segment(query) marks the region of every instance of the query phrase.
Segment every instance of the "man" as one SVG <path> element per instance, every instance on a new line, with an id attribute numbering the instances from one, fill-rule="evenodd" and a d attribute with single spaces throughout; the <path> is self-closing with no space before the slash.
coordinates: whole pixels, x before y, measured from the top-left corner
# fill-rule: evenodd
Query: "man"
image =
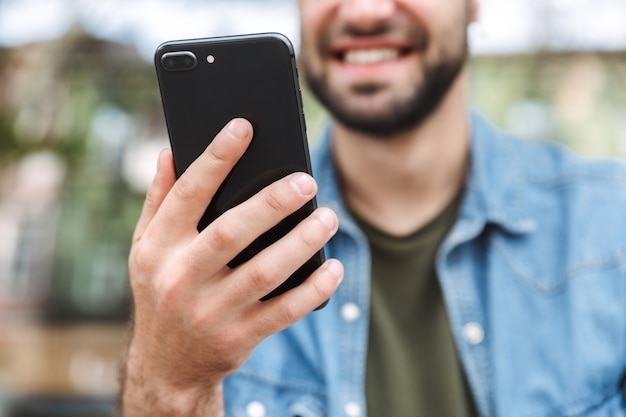
<path id="1" fill-rule="evenodd" d="M 135 300 L 134 329 L 126 365 L 123 411 L 125 416 L 408 416 L 626 416 L 623 379 L 626 372 L 626 225 L 622 212 L 626 202 L 626 169 L 616 163 L 583 162 L 557 147 L 532 145 L 504 135 L 468 109 L 465 69 L 467 25 L 477 17 L 477 0 L 300 0 L 302 35 L 301 64 L 310 86 L 334 117 L 312 161 L 317 183 L 304 174 L 294 174 L 272 185 L 197 233 L 196 224 L 211 197 L 252 138 L 251 124 L 239 119 L 231 122 L 177 182 L 170 151 L 164 151 L 135 232 L 130 261 L 131 283 Z M 225 264 L 257 236 L 310 199 L 318 191 L 321 207 L 286 237 L 239 268 L 230 270 Z M 268 302 L 257 302 L 327 242 L 328 261 L 302 285 Z M 330 303 L 321 311 L 310 312 L 330 296 Z"/>

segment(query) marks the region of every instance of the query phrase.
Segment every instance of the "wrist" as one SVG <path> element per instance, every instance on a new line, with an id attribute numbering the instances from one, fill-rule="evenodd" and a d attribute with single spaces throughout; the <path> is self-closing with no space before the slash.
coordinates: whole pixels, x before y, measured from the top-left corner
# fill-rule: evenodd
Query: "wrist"
<path id="1" fill-rule="evenodd" d="M 164 379 L 161 372 L 151 370 L 139 361 L 137 356 L 133 355 L 130 350 L 122 376 L 121 409 L 121 417 L 138 417 L 179 416 L 192 417 L 196 416 L 209 417 L 220 417 L 224 416 L 222 381 L 210 385 L 205 381 L 196 385 L 183 386 Z"/>
<path id="2" fill-rule="evenodd" d="M 200 394 L 194 390 L 155 390 L 152 388 L 142 387 L 138 389 L 126 389 L 123 395 L 121 415 L 124 417 L 157 417 L 161 416 L 174 417 L 180 416 L 189 417 L 224 417 L 223 403 L 221 385 L 212 390 L 213 392 L 209 394 L 205 393 Z"/>

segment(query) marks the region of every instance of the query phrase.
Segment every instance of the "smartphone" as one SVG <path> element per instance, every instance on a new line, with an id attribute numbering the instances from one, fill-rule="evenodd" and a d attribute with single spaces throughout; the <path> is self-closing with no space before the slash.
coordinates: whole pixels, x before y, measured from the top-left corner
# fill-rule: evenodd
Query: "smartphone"
<path id="1" fill-rule="evenodd" d="M 264 187 L 293 172 L 306 172 L 312 175 L 303 109 L 294 49 L 288 38 L 278 33 L 253 34 L 166 42 L 158 46 L 155 56 L 155 65 L 177 176 L 181 176 L 187 168 L 205 149 L 221 129 L 233 118 L 242 117 L 250 121 L 255 130 L 250 146 L 222 184 L 198 224 L 199 232 L 226 211 L 250 198 Z M 314 198 L 297 211 L 259 237 L 229 263 L 229 267 L 234 268 L 249 260 L 263 249 L 277 241 L 315 210 L 316 202 Z M 303 265 L 281 285 L 261 299 L 269 299 L 299 285 L 324 262 L 323 248 Z"/>

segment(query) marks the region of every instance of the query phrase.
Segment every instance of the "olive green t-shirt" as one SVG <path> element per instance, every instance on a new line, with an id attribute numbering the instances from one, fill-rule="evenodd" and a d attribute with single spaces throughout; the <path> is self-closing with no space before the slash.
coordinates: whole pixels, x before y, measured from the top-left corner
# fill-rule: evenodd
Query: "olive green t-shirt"
<path id="1" fill-rule="evenodd" d="M 457 218 L 460 199 L 460 194 L 438 217 L 416 232 L 406 237 L 396 237 L 385 234 L 357 218 L 357 222 L 369 240 L 372 254 L 371 312 L 366 375 L 366 389 L 368 416 L 373 417 L 467 417 L 477 415 L 457 353 L 435 269 L 435 259 L 438 248 Z"/>

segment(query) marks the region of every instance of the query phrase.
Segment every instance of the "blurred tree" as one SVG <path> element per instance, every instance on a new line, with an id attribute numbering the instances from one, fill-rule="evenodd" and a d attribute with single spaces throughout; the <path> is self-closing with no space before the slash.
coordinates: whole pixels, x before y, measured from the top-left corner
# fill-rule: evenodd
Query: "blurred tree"
<path id="1" fill-rule="evenodd" d="M 152 125 L 163 116 L 154 71 L 130 46 L 96 39 L 86 33 L 78 26 L 74 26 L 63 38 L 50 42 L 32 44 L 13 50 L 0 50 L 0 178 L 11 172 L 14 165 L 28 155 L 47 150 L 59 156 L 66 166 L 66 181 L 62 192 L 54 271 L 46 315 L 58 318 L 110 318 L 123 319 L 127 317 L 129 297 L 126 280 L 126 260 L 131 230 L 139 210 L 142 197 L 130 191 L 120 174 L 125 149 L 134 136 L 141 133 L 141 126 Z"/>

